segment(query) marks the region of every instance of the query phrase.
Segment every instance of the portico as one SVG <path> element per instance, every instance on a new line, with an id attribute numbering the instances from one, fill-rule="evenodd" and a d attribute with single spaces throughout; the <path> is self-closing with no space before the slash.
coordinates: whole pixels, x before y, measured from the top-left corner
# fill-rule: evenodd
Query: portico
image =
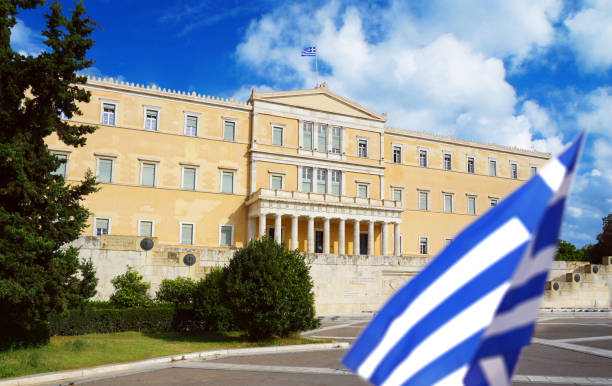
<path id="1" fill-rule="evenodd" d="M 315 253 L 385 255 L 401 255 L 400 246 L 401 207 L 397 201 L 386 200 L 364 199 L 334 195 L 283 191 L 279 190 L 261 189 L 252 195 L 247 204 L 249 208 L 248 234 L 250 239 L 272 234 L 277 242 L 284 242 L 291 248 L 297 248 L 304 252 Z M 393 226 L 393 239 L 389 240 L 388 227 Z"/>

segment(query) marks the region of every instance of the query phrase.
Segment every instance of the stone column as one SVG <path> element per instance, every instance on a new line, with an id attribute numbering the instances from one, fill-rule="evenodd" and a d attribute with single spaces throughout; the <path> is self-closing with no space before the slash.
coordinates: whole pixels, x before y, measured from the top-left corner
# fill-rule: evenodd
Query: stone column
<path id="1" fill-rule="evenodd" d="M 296 215 L 292 215 L 291 230 L 291 249 L 297 249 L 298 247 L 298 216 Z"/>
<path id="2" fill-rule="evenodd" d="M 400 223 L 395 223 L 394 226 L 394 255 L 398 257 L 401 253 L 400 248 L 401 248 L 400 239 Z"/>
<path id="3" fill-rule="evenodd" d="M 338 244 L 339 242 L 338 254 L 343 255 L 346 253 L 345 250 L 345 219 L 340 219 L 339 221 L 338 236 Z"/>
<path id="4" fill-rule="evenodd" d="M 315 243 L 314 236 L 314 217 L 308 217 L 308 221 L 307 242 L 307 249 L 308 253 L 314 253 L 314 241 Z"/>
<path id="5" fill-rule="evenodd" d="M 382 239 L 381 248 L 381 255 L 386 256 L 387 254 L 387 223 L 383 222 L 381 225 L 381 241 Z"/>
<path id="6" fill-rule="evenodd" d="M 359 238 L 360 230 L 360 224 L 359 220 L 355 220 L 354 223 L 354 227 L 353 254 L 355 255 L 359 255 L 360 253 L 360 236 Z"/>
<path id="7" fill-rule="evenodd" d="M 275 241 L 279 244 L 281 244 L 282 240 L 281 236 L 282 236 L 281 222 L 282 216 L 281 214 L 276 214 L 275 221 L 274 231 L 274 235 Z"/>
<path id="8" fill-rule="evenodd" d="M 266 235 L 266 214 L 260 214 L 259 219 L 259 236 L 260 238 Z"/>
<path id="9" fill-rule="evenodd" d="M 330 253 L 330 219 L 325 217 L 324 221 L 323 234 L 323 253 L 328 254 Z"/>
<path id="10" fill-rule="evenodd" d="M 255 237 L 255 219 L 252 217 L 248 217 L 247 222 L 247 226 L 248 228 L 247 233 L 248 237 L 247 242 L 253 240 Z"/>
<path id="11" fill-rule="evenodd" d="M 371 220 L 369 220 L 368 223 L 368 255 L 374 255 L 374 222 Z"/>

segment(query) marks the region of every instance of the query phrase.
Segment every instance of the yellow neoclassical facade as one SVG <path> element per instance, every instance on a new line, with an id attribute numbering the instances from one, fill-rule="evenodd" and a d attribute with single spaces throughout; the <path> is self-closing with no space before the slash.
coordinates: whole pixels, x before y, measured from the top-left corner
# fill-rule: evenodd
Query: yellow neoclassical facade
<path id="1" fill-rule="evenodd" d="M 329 90 L 325 84 L 315 89 L 280 92 L 260 93 L 254 90 L 248 103 L 115 81 L 90 78 L 84 86 L 92 95 L 90 103 L 80 105 L 84 114 L 73 121 L 98 125 L 100 129 L 87 137 L 87 146 L 69 149 L 53 136 L 47 142 L 50 150 L 68 161 L 59 171 L 70 181 L 80 180 L 90 168 L 100 181 L 100 191 L 89 196 L 85 203 L 92 213 L 86 235 L 156 236 L 160 246 L 225 249 L 243 247 L 250 239 L 266 234 L 304 252 L 340 254 L 430 256 L 435 254 L 464 227 L 524 182 L 551 157 L 547 154 L 496 145 L 483 144 L 386 127 L 386 115 L 374 112 Z"/>

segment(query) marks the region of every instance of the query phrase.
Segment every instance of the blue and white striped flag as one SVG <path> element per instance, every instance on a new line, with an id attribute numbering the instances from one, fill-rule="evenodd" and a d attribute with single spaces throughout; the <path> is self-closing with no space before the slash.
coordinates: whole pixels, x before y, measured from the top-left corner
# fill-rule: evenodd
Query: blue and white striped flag
<path id="1" fill-rule="evenodd" d="M 509 385 L 522 348 L 530 343 L 547 277 L 555 252 L 565 204 L 584 137 L 584 132 L 556 158 L 552 160 L 534 177 L 463 231 L 418 275 L 395 294 L 375 317 L 342 361 L 346 366 L 374 384 L 399 385 L 465 384 L 470 385 Z"/>
<path id="2" fill-rule="evenodd" d="M 312 46 L 314 47 L 306 47 L 302 50 L 301 55 L 302 56 L 316 56 L 316 47 Z"/>

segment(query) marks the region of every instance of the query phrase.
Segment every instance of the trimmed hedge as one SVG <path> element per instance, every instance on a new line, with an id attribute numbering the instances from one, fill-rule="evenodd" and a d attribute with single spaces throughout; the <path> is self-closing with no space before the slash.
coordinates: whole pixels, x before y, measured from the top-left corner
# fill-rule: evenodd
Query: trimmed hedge
<path id="1" fill-rule="evenodd" d="M 174 307 L 163 306 L 163 307 L 132 308 L 126 309 L 97 309 L 71 310 L 59 315 L 52 315 L 49 320 L 52 335 L 78 335 L 92 333 L 108 333 L 128 331 L 159 332 L 166 332 L 174 330 L 174 323 L 175 311 Z"/>

